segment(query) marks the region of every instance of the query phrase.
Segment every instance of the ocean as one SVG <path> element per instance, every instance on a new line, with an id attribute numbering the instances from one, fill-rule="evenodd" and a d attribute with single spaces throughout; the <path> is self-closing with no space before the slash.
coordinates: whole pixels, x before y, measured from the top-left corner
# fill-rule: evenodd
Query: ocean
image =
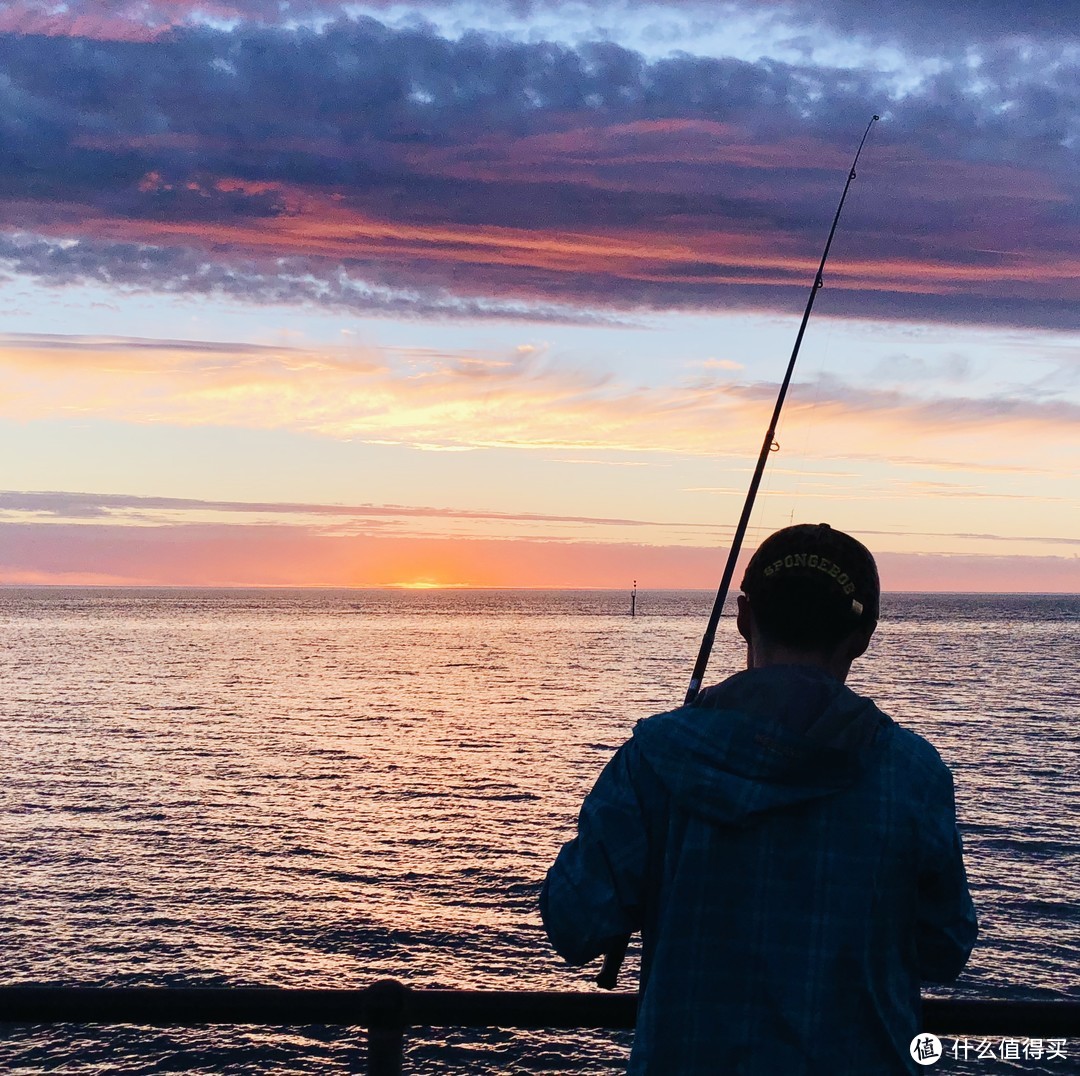
<path id="1" fill-rule="evenodd" d="M 638 719 L 681 702 L 711 601 L 707 593 L 642 591 L 631 619 L 628 594 L 609 592 L 4 588 L 0 590 L 0 862 L 0 938 L 4 984 L 362 986 L 389 975 L 421 987 L 587 989 L 596 969 L 568 970 L 549 949 L 535 908 L 540 883 L 598 772 Z M 970 883 L 980 916 L 981 938 L 962 980 L 940 994 L 1002 999 L 1080 999 L 1080 596 L 885 594 L 879 633 L 848 682 L 908 727 L 930 738 L 953 770 Z M 0 1070 L 25 1072 L 120 1073 L 194 1072 L 362 1072 L 366 1046 L 355 1028 L 0 1027 Z M 629 1052 L 627 1033 L 426 1031 L 409 1036 L 407 1073 L 619 1072 Z M 1080 1072 L 1080 1040 L 1073 1039 L 1063 1060 L 945 1060 L 935 1071 L 1034 1073 Z M 741 669 L 744 650 L 729 616 L 719 630 L 708 683 Z M 636 963 L 629 959 L 620 985 L 631 987 Z"/>

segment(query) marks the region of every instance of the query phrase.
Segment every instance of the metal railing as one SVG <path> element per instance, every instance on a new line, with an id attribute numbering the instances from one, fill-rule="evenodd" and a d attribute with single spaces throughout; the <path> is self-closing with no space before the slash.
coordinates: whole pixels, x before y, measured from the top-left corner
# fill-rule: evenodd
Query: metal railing
<path id="1" fill-rule="evenodd" d="M 398 1076 L 402 1071 L 405 1031 L 411 1026 L 537 1029 L 628 1029 L 634 1027 L 637 993 L 449 990 L 416 989 L 391 978 L 361 989 L 272 988 L 209 988 L 0 986 L 0 1022 L 27 1024 L 54 1023 L 164 1025 L 256 1024 L 268 1026 L 349 1025 L 368 1029 L 368 1076 Z M 987 1037 L 1065 1038 L 1080 1035 L 1080 1001 L 1005 1001 L 926 998 L 923 1002 L 923 1030 L 941 1034 Z"/>

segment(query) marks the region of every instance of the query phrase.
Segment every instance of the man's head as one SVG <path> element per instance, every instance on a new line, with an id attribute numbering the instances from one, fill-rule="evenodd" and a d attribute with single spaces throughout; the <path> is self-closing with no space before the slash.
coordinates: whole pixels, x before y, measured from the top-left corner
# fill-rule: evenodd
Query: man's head
<path id="1" fill-rule="evenodd" d="M 741 585 L 744 595 L 740 600 L 739 630 L 751 645 L 751 664 L 755 664 L 753 651 L 756 644 L 759 654 L 778 653 L 790 660 L 792 655 L 818 659 L 815 663 L 842 666 L 844 676 L 851 661 L 865 650 L 878 620 L 880 587 L 875 561 L 866 547 L 848 535 L 825 524 L 802 524 L 782 529 L 766 539 L 749 562 Z"/>

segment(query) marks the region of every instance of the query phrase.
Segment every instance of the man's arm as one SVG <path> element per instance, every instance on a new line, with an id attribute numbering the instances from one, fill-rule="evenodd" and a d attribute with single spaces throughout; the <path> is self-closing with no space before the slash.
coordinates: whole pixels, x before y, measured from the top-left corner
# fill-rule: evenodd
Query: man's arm
<path id="1" fill-rule="evenodd" d="M 563 846 L 547 875 L 540 897 L 540 911 L 549 937 L 556 951 L 573 966 L 583 964 L 605 952 L 612 942 L 640 928 L 648 850 L 648 842 L 639 789 L 635 787 L 635 759 L 639 750 L 631 740 L 612 757 L 583 803 L 578 820 L 578 836 Z"/>
<path id="2" fill-rule="evenodd" d="M 952 775 L 946 770 L 945 779 L 936 783 L 930 800 L 931 826 L 936 838 L 929 846 L 919 874 L 919 903 L 916 940 L 921 976 L 924 981 L 951 982 L 960 974 L 968 960 L 977 936 L 977 922 L 973 903 L 968 890 L 960 836 L 956 824 Z"/>

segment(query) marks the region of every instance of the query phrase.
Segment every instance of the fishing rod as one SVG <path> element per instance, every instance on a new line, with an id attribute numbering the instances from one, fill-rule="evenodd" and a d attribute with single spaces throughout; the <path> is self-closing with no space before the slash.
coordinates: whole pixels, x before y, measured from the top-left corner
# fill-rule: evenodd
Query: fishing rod
<path id="1" fill-rule="evenodd" d="M 856 177 L 856 166 L 872 126 L 881 117 L 873 115 L 858 146 L 832 222 L 818 268 L 807 301 L 802 319 L 763 442 L 739 520 L 734 533 L 726 564 L 697 657 L 683 705 L 690 705 L 700 692 L 724 604 L 726 600 L 758 490 L 769 455 L 780 447 L 775 440 L 776 429 L 804 335 L 818 291 L 823 287 L 823 272 L 851 183 Z M 597 986 L 610 990 L 614 988 L 630 939 L 629 935 L 617 941 L 605 955 L 604 964 L 596 979 Z"/>

